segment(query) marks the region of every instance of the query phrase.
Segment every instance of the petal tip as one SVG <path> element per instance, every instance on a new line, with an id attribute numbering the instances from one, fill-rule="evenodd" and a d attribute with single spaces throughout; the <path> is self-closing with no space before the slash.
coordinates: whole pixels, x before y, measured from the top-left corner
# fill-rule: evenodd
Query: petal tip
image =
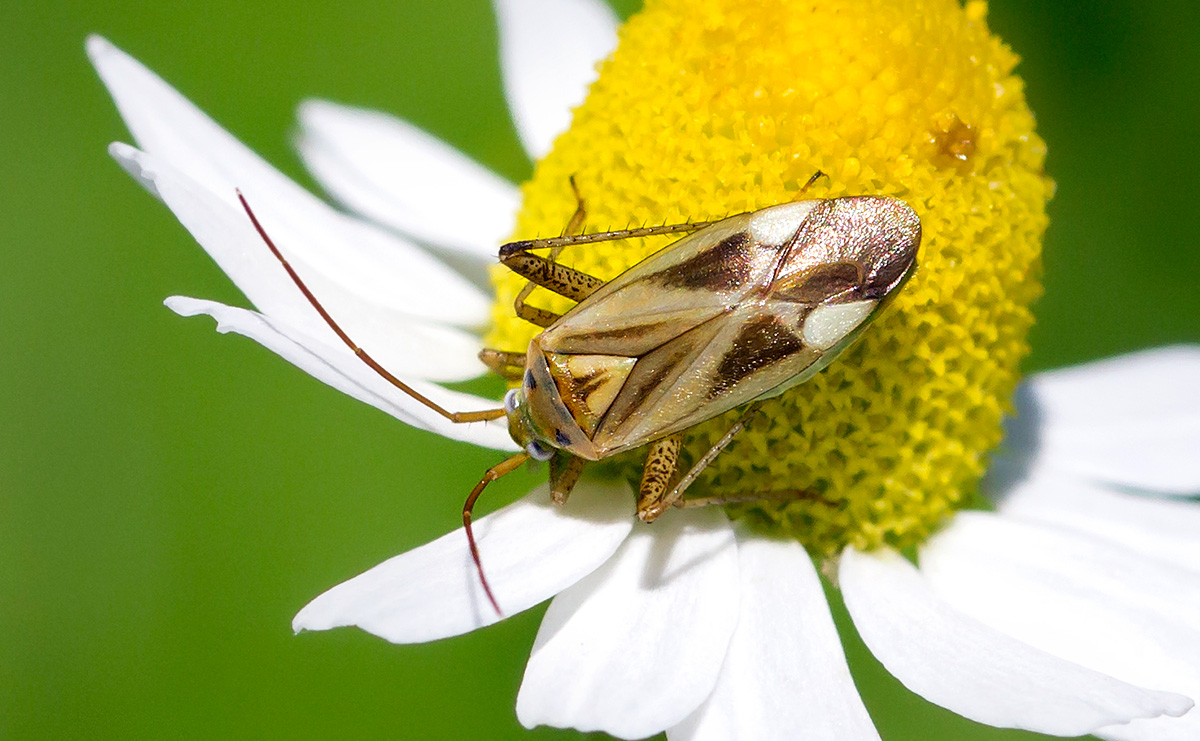
<path id="1" fill-rule="evenodd" d="M 185 317 L 194 316 L 196 312 L 193 303 L 193 299 L 179 295 L 167 297 L 163 302 L 164 306 L 179 315 Z"/>
<path id="2" fill-rule="evenodd" d="M 142 151 L 128 144 L 121 142 L 112 142 L 108 148 L 108 153 L 120 167 L 146 190 L 160 200 L 162 200 L 156 181 L 156 175 L 152 168 L 147 166 L 147 158 Z"/>
<path id="3" fill-rule="evenodd" d="M 136 167 L 140 173 L 142 169 L 138 160 L 141 153 L 137 148 L 129 144 L 118 141 L 114 141 L 109 144 L 107 148 L 108 154 L 119 164 L 128 171 L 130 167 Z"/>
<path id="4" fill-rule="evenodd" d="M 306 615 L 307 607 L 298 612 L 291 622 L 291 627 L 295 636 L 303 632 L 313 630 L 313 627 L 307 622 Z"/>
<path id="5" fill-rule="evenodd" d="M 297 108 L 297 116 L 302 125 L 309 126 L 313 124 L 316 120 L 335 111 L 339 107 L 336 103 L 320 98 L 307 98 L 300 102 Z"/>
<path id="6" fill-rule="evenodd" d="M 1195 703 L 1193 699 L 1187 696 L 1175 693 L 1163 692 L 1163 700 L 1164 708 L 1163 715 L 1175 718 L 1181 717 L 1187 714 L 1195 707 Z"/>
<path id="7" fill-rule="evenodd" d="M 85 40 L 85 51 L 94 65 L 98 65 L 101 59 L 105 56 L 118 51 L 116 47 L 104 37 L 96 33 L 92 33 L 87 36 Z"/>
<path id="8" fill-rule="evenodd" d="M 322 631 L 337 627 L 343 627 L 349 623 L 339 622 L 331 617 L 327 609 L 323 609 L 324 605 L 322 596 L 318 596 L 302 608 L 294 617 L 291 623 L 292 629 L 296 635 L 303 632 Z"/>

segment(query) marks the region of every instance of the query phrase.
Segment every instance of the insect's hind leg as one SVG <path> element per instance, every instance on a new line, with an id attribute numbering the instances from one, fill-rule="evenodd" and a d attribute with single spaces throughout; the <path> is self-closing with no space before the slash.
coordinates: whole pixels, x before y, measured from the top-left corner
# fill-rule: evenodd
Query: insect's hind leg
<path id="1" fill-rule="evenodd" d="M 509 245 L 521 243 L 506 244 L 500 250 L 501 263 L 529 281 L 518 294 L 517 302 L 523 305 L 535 285 L 540 286 L 579 303 L 605 283 L 598 278 L 558 263 L 557 260 L 563 249 L 581 232 L 586 215 L 585 203 L 575 182 L 573 175 L 569 181 L 577 202 L 577 207 L 566 227 L 560 242 L 552 246 L 548 258 L 522 250 L 511 250 Z"/>
<path id="2" fill-rule="evenodd" d="M 560 315 L 535 307 L 529 306 L 526 302 L 535 286 L 540 286 L 574 301 L 580 302 L 605 283 L 599 279 L 556 262 L 566 243 L 552 246 L 549 257 L 544 257 L 520 250 L 509 250 L 509 244 L 501 247 L 500 256 L 502 264 L 528 280 L 514 300 L 514 310 L 518 317 L 543 328 L 553 325 Z M 572 175 L 568 180 L 576 199 L 577 207 L 564 231 L 564 239 L 576 235 L 582 230 L 586 214 L 585 203 Z"/>
<path id="3" fill-rule="evenodd" d="M 574 196 L 576 200 L 576 209 L 563 232 L 564 236 L 582 234 L 586 215 L 586 209 L 584 200 L 575 180 L 575 176 L 571 175 L 568 179 Z M 554 251 L 553 255 L 556 259 L 558 253 Z"/>
<path id="4" fill-rule="evenodd" d="M 638 515 L 644 522 L 651 522 L 671 507 L 685 509 L 748 502 L 797 500 L 814 497 L 813 491 L 792 489 L 757 492 L 720 494 L 686 499 L 682 495 L 694 480 L 745 426 L 758 410 L 759 404 L 755 403 L 746 409 L 733 426 L 669 491 L 667 487 L 676 472 L 682 437 L 682 432 L 653 443 L 648 454 L 639 491 Z"/>
<path id="5" fill-rule="evenodd" d="M 821 178 L 827 176 L 818 168 L 810 177 L 807 181 L 799 190 L 793 199 L 793 201 L 798 201 L 803 200 L 812 186 Z"/>
<path id="6" fill-rule="evenodd" d="M 518 318 L 531 323 L 542 328 L 547 328 L 554 324 L 562 315 L 553 312 L 526 304 L 522 295 L 518 295 L 514 301 L 514 312 Z"/>
<path id="7" fill-rule="evenodd" d="M 673 506 L 680 509 L 689 509 L 710 506 L 721 506 L 729 504 L 775 501 L 792 501 L 815 498 L 815 493 L 809 490 L 799 489 L 785 489 L 762 492 L 750 492 L 723 494 L 692 498 L 682 498 L 676 501 Z"/>
<path id="8" fill-rule="evenodd" d="M 501 258 L 501 262 L 512 271 L 530 281 L 528 285 L 530 292 L 535 284 L 577 302 L 583 300 L 604 284 L 603 280 L 561 264 L 550 258 L 526 252 L 517 252 L 509 256 Z M 528 293 L 523 288 L 517 298 L 523 301 Z"/>

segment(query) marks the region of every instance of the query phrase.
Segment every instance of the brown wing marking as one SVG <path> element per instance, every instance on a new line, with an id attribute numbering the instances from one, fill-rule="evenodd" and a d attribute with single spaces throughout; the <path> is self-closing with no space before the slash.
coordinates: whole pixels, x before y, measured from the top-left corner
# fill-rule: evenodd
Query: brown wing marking
<path id="1" fill-rule="evenodd" d="M 636 358 L 602 355 L 569 355 L 553 353 L 545 353 L 550 373 L 565 404 L 582 429 L 590 436 L 594 431 L 620 391 L 636 362 Z"/>
<path id="2" fill-rule="evenodd" d="M 640 284 L 623 293 L 605 298 L 601 307 L 588 303 L 579 305 L 590 310 L 586 316 L 568 315 L 538 337 L 537 342 L 545 351 L 573 354 L 639 357 L 721 313 L 724 307 L 697 307 L 687 305 L 686 301 L 651 303 L 654 297 L 640 295 L 647 284 Z"/>
<path id="3" fill-rule="evenodd" d="M 564 353 L 623 355 L 637 358 L 745 301 L 752 292 L 760 292 L 776 270 L 784 246 L 759 244 L 747 230 L 752 217 L 743 213 L 685 238 L 653 255 L 610 281 L 567 313 L 538 339 L 545 350 Z"/>
<path id="4" fill-rule="evenodd" d="M 805 348 L 805 343 L 773 314 L 765 313 L 757 316 L 745 323 L 717 365 L 707 396 L 710 401 L 717 398 L 738 383 L 761 369 L 794 356 Z"/>
<path id="5" fill-rule="evenodd" d="M 591 440 L 604 456 L 682 430 L 759 397 L 788 382 L 819 362 L 821 351 L 806 344 L 796 331 L 803 323 L 808 307 L 780 302 L 745 305 L 723 317 L 704 324 L 640 359 Z"/>
<path id="6" fill-rule="evenodd" d="M 755 270 L 755 264 L 747 248 L 751 246 L 751 236 L 745 231 L 739 231 L 724 238 L 708 249 L 699 252 L 658 273 L 648 276 L 648 280 L 665 288 L 675 288 L 722 291 L 734 289 L 744 285 Z"/>
<path id="7" fill-rule="evenodd" d="M 654 408 L 662 396 L 675 386 L 681 375 L 688 371 L 695 359 L 713 339 L 719 329 L 719 322 L 709 321 L 687 332 L 638 360 L 625 385 L 603 419 L 594 439 L 607 438 L 621 430 L 638 424 L 640 419 Z"/>
<path id="8" fill-rule="evenodd" d="M 819 304 L 839 295 L 859 292 L 864 278 L 862 266 L 856 262 L 836 262 L 831 264 L 818 265 L 801 273 L 787 276 L 776 281 L 771 290 L 772 298 L 783 301 L 813 305 Z"/>

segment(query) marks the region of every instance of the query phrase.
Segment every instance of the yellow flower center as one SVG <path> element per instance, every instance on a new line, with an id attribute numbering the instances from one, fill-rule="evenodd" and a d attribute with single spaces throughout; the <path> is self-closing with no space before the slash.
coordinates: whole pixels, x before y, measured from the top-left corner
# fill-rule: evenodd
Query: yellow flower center
<path id="1" fill-rule="evenodd" d="M 586 102 L 523 190 L 524 203 L 515 237 L 558 236 L 576 207 L 568 179 L 574 176 L 587 205 L 587 231 L 704 220 L 793 200 L 815 170 L 827 173 L 803 197 L 879 194 L 902 198 L 920 215 L 924 235 L 916 275 L 861 341 L 816 377 L 771 402 L 692 487 L 689 495 L 801 489 L 810 493 L 799 500 L 730 507 L 734 516 L 750 516 L 796 537 L 815 553 L 918 543 L 970 497 L 1000 436 L 1033 319 L 1029 306 L 1040 294 L 1040 246 L 1053 184 L 1043 173 L 1045 149 L 1013 69 L 1019 59 L 985 26 L 986 4 L 953 0 L 825 0 L 818 4 L 784 0 L 648 0 L 645 9 L 622 28 L 618 52 L 604 64 Z M 567 247 L 561 261 L 608 280 L 672 239 L 659 238 Z M 514 317 L 511 305 L 524 280 L 499 268 L 494 275 L 497 299 L 488 346 L 521 352 L 538 329 Z M 736 411 L 688 431 L 685 457 L 696 460 L 730 427 Z M 571 303 L 539 289 L 530 302 L 561 313 Z M 633 454 L 612 461 L 624 475 L 637 479 L 641 463 Z"/>

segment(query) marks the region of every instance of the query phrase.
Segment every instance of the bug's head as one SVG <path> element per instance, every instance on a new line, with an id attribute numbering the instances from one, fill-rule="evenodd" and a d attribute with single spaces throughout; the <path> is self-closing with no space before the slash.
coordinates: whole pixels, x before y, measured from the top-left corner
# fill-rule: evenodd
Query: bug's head
<path id="1" fill-rule="evenodd" d="M 532 419 L 524 385 L 508 391 L 504 399 L 504 404 L 510 436 L 532 458 L 539 461 L 549 460 L 554 454 L 555 448 L 541 435 L 536 432 L 540 428 Z"/>

